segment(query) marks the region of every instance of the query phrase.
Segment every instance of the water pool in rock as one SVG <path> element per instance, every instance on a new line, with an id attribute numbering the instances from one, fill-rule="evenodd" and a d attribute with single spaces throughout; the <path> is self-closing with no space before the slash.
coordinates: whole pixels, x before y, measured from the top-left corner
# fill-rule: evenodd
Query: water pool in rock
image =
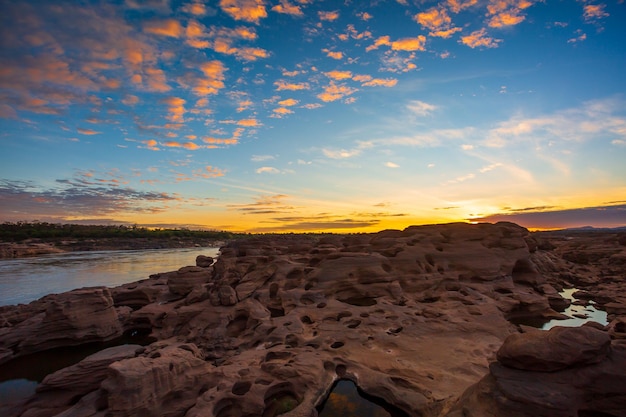
<path id="1" fill-rule="evenodd" d="M 408 414 L 379 398 L 366 394 L 355 385 L 355 383 L 349 380 L 342 379 L 335 382 L 329 395 L 324 402 L 318 408 L 319 417 L 408 417 Z"/>

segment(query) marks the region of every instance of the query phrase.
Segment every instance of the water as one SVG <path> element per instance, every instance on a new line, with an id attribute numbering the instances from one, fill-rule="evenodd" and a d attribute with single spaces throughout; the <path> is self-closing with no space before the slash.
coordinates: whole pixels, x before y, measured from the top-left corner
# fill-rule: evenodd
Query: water
<path id="1" fill-rule="evenodd" d="M 58 293 L 88 286 L 105 286 L 112 287 L 146 278 L 155 273 L 172 271 L 184 266 L 195 265 L 195 258 L 199 255 L 217 257 L 219 248 L 192 248 L 190 249 L 173 249 L 73 252 L 61 254 L 52 254 L 29 258 L 0 260 L 0 306 L 30 302 L 51 293 Z M 61 348 L 20 358 L 0 366 L 0 405 L 19 402 L 35 393 L 36 386 L 47 374 L 78 362 L 87 356 L 107 347 L 127 343 L 145 344 L 150 341 L 141 337 L 126 335 L 124 338 L 106 343 L 99 343 L 82 346 Z"/>
<path id="2" fill-rule="evenodd" d="M 370 396 L 359 390 L 353 382 L 348 380 L 339 380 L 335 384 L 331 392 L 325 401 L 319 408 L 319 417 L 409 417 L 406 413 L 377 398 Z"/>
<path id="3" fill-rule="evenodd" d="M 0 260 L 0 306 L 31 302 L 48 294 L 64 292 L 78 288 L 90 286 L 105 286 L 112 287 L 146 278 L 155 273 L 172 271 L 184 266 L 195 265 L 195 256 L 202 255 L 217 257 L 219 248 L 189 248 L 187 249 L 165 249 L 143 250 L 74 252 L 59 254 L 53 254 L 27 258 Z"/>
<path id="4" fill-rule="evenodd" d="M 575 288 L 566 289 L 559 293 L 564 298 L 569 299 L 572 303 L 563 313 L 564 314 L 570 317 L 570 319 L 560 320 L 553 319 L 542 325 L 541 330 L 548 330 L 555 326 L 573 327 L 577 327 L 582 325 L 587 322 L 592 321 L 597 322 L 603 325 L 608 325 L 607 314 L 605 311 L 596 309 L 592 300 L 587 306 L 575 305 L 574 302 L 578 300 L 572 295 L 579 289 Z M 586 316 L 586 318 L 574 317 L 577 314 L 581 314 Z"/>

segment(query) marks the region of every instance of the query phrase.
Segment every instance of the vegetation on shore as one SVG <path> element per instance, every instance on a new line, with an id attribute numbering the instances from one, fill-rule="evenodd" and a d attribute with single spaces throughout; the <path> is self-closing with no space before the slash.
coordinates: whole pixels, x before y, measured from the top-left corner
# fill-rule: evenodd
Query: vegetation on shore
<path id="1" fill-rule="evenodd" d="M 192 230 L 184 228 L 176 229 L 161 228 L 149 229 L 144 227 L 121 225 L 94 225 L 60 224 L 34 221 L 36 222 L 7 222 L 0 224 L 0 241 L 11 242 L 20 242 L 30 239 L 38 239 L 50 241 L 62 239 L 110 239 L 114 238 L 127 239 L 141 238 L 154 239 L 207 239 L 223 241 L 246 236 L 245 234 L 224 231 Z"/>

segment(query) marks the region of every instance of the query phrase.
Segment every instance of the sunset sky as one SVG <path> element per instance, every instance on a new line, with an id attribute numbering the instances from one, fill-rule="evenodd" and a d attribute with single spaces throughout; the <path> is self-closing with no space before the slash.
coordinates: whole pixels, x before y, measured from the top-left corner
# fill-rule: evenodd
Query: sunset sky
<path id="1" fill-rule="evenodd" d="M 626 225 L 626 5 L 625 1 L 526 0 L 258 0 L 172 1 L 165 0 L 71 1 L 0 0 L 0 220 L 103 224 L 136 224 L 151 227 L 184 227 L 255 232 L 329 231 L 356 232 L 456 221 L 513 221 L 529 228 Z"/>

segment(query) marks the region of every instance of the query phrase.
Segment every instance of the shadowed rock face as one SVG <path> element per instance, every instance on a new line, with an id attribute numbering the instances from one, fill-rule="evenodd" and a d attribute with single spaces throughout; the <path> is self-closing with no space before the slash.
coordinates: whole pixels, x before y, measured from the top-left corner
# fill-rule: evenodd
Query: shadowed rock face
<path id="1" fill-rule="evenodd" d="M 50 405 L 36 399 L 0 412 L 9 416 L 250 416 L 312 417 L 337 378 L 354 380 L 363 391 L 387 401 L 412 416 L 445 416 L 463 393 L 496 367 L 527 373 L 526 367 L 556 363 L 567 368 L 574 363 L 603 365 L 618 350 L 608 348 L 606 332 L 592 328 L 582 337 L 590 344 L 569 360 L 535 354 L 533 361 L 526 361 L 524 349 L 517 349 L 513 339 L 500 350 L 501 363 L 523 364 L 512 369 L 497 363 L 489 368 L 504 340 L 519 330 L 509 320 L 524 318 L 549 318 L 558 315 L 549 306 L 559 304 L 553 275 L 560 258 L 540 249 L 527 230 L 509 223 L 473 225 L 459 224 L 414 227 L 371 234 L 321 237 L 291 235 L 259 237 L 233 242 L 223 248 L 215 263 L 200 258 L 196 266 L 154 275 L 150 279 L 112 289 L 92 288 L 44 298 L 26 306 L 0 307 L 0 362 L 64 344 L 80 344 L 84 338 L 105 340 L 130 329 L 150 330 L 158 341 L 146 347 L 104 356 L 101 360 L 78 364 L 55 373 L 39 390 L 39 399 L 45 393 Z M 565 341 L 564 352 L 570 340 L 580 341 L 577 335 L 560 335 L 556 340 Z M 85 368 L 107 369 L 85 376 Z M 85 385 L 79 390 L 74 381 L 84 377 Z M 544 340 L 536 336 L 538 353 Z M 37 333 L 46 328 L 44 339 Z"/>

